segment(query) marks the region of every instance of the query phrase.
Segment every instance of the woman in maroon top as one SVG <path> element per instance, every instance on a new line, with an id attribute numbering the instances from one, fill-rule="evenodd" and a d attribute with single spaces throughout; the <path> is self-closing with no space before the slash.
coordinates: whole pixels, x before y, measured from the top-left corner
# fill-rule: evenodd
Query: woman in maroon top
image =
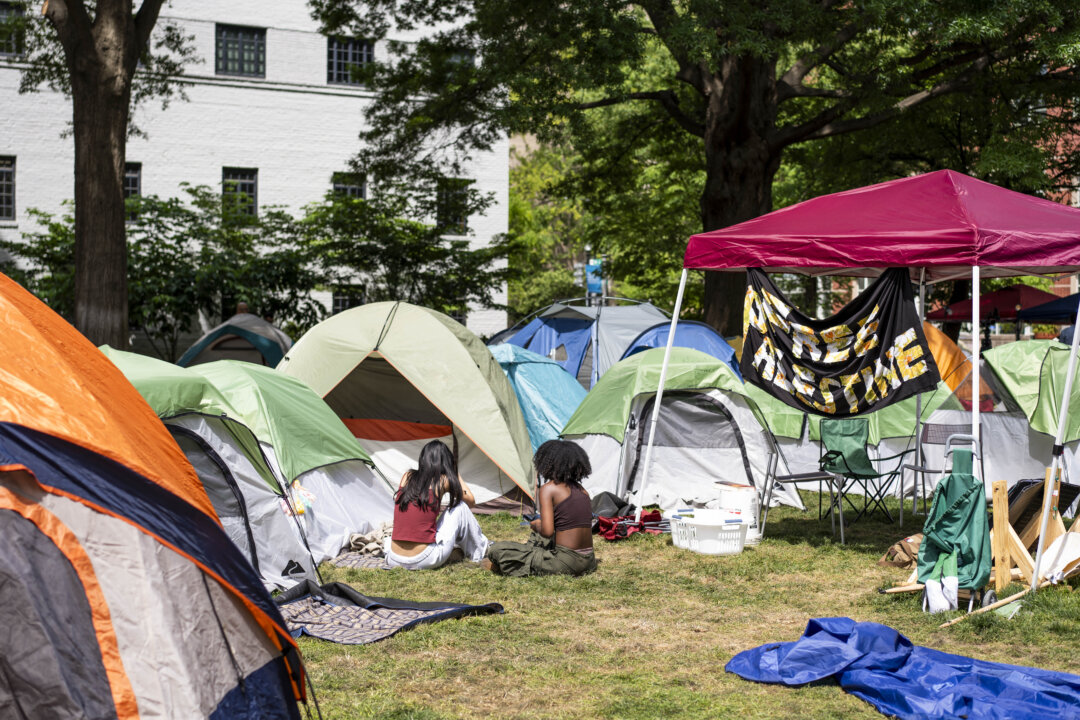
<path id="1" fill-rule="evenodd" d="M 434 440 L 422 449 L 418 462 L 418 468 L 404 473 L 396 496 L 391 544 L 386 557 L 388 565 L 410 569 L 432 569 L 445 564 L 455 549 L 460 548 L 466 558 L 478 563 L 483 559 L 489 544 L 470 509 L 476 504 L 471 490 L 458 474 L 452 453 L 442 441 Z M 449 505 L 440 518 L 439 512 L 442 497 L 449 493 Z"/>
<path id="2" fill-rule="evenodd" d="M 591 473 L 591 466 L 586 452 L 575 443 L 562 440 L 550 440 L 539 447 L 534 457 L 534 466 L 541 485 L 537 495 L 540 517 L 530 522 L 532 533 L 527 543 L 503 541 L 492 544 L 487 557 L 492 571 L 502 575 L 519 576 L 558 574 L 581 575 L 595 570 L 597 565 L 593 548 L 591 498 L 580 482 Z"/>

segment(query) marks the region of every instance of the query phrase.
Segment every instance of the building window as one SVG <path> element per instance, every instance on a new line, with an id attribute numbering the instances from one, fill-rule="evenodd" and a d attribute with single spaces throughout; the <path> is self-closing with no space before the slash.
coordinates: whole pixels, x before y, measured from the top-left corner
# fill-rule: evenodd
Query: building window
<path id="1" fill-rule="evenodd" d="M 124 199 L 141 196 L 141 163 L 133 162 L 126 162 L 125 166 L 122 186 Z M 127 221 L 133 221 L 138 219 L 138 213 L 134 211 L 127 212 Z"/>
<path id="2" fill-rule="evenodd" d="M 437 228 L 449 234 L 464 235 L 468 228 L 467 204 L 469 187 L 472 183 L 471 180 L 456 178 L 444 178 L 438 181 L 437 190 L 436 219 Z"/>
<path id="3" fill-rule="evenodd" d="M 359 285 L 347 285 L 335 289 L 332 296 L 332 306 L 331 311 L 333 315 L 363 304 L 363 286 Z"/>
<path id="4" fill-rule="evenodd" d="M 330 37 L 327 42 L 328 51 L 327 82 L 331 84 L 362 85 L 362 81 L 354 75 L 354 69 L 374 62 L 374 43 L 368 40 L 353 38 L 340 38 Z"/>
<path id="5" fill-rule="evenodd" d="M 22 20 L 24 12 L 22 6 L 17 6 L 8 2 L 0 2 L 0 57 L 21 55 L 24 51 L 25 31 L 22 24 Z"/>
<path id="6" fill-rule="evenodd" d="M 266 31 L 262 28 L 222 25 L 216 25 L 216 73 L 220 75 L 231 75 L 253 77 L 265 77 L 266 51 Z"/>
<path id="7" fill-rule="evenodd" d="M 359 173 L 347 172 L 337 172 L 332 174 L 332 190 L 333 194 L 355 199 L 366 199 L 366 184 L 363 176 Z"/>
<path id="8" fill-rule="evenodd" d="M 257 200 L 258 170 L 253 168 L 223 168 L 222 175 L 223 198 L 228 202 L 234 202 L 243 213 L 253 216 L 257 215 Z"/>
<path id="9" fill-rule="evenodd" d="M 0 157 L 0 220 L 15 220 L 15 157 Z"/>

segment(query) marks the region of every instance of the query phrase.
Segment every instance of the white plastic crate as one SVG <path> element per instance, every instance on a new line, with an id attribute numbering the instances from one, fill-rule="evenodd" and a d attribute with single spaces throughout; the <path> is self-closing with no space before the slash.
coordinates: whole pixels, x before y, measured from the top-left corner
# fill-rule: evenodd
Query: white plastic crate
<path id="1" fill-rule="evenodd" d="M 741 553 L 745 546 L 748 525 L 745 521 L 729 522 L 739 518 L 737 513 L 724 510 L 694 509 L 674 514 L 670 517 L 672 532 L 673 544 L 677 547 L 704 554 L 715 555 L 729 555 Z"/>

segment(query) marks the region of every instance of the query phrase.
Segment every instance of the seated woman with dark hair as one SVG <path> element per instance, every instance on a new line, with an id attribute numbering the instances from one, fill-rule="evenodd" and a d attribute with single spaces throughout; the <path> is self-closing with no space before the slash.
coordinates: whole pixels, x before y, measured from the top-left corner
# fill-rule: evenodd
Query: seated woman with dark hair
<path id="1" fill-rule="evenodd" d="M 489 545 L 470 509 L 476 504 L 471 490 L 458 474 L 452 453 L 444 443 L 435 439 L 422 449 L 416 469 L 404 473 L 395 498 L 394 520 L 390 547 L 385 559 L 390 566 L 416 570 L 437 568 L 446 563 L 455 549 L 460 548 L 465 558 L 479 563 L 484 557 Z M 450 498 L 447 510 L 439 516 L 441 500 L 446 493 Z"/>
<path id="2" fill-rule="evenodd" d="M 553 574 L 580 575 L 595 571 L 597 564 L 593 548 L 591 498 L 580 482 L 591 473 L 591 466 L 586 452 L 574 443 L 562 440 L 550 440 L 539 447 L 534 457 L 534 466 L 541 485 L 537 495 L 540 517 L 531 522 L 532 534 L 526 543 L 504 541 L 493 543 L 488 551 L 487 560 L 493 573 L 511 576 L 548 575 Z"/>

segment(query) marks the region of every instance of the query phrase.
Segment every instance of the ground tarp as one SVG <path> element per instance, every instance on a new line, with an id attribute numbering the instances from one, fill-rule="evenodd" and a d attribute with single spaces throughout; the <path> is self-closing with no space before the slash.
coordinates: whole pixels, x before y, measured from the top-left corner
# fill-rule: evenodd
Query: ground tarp
<path id="1" fill-rule="evenodd" d="M 1040 720 L 1044 718 L 1080 718 L 1080 676 L 1020 666 L 982 661 L 914 645 L 891 627 L 869 622 L 856 622 L 848 618 L 821 618 L 810 620 L 802 637 L 794 642 L 772 643 L 739 653 L 726 664 L 726 670 L 752 681 L 797 686 L 832 678 L 846 691 L 869 703 L 882 714 L 906 719 L 983 718 L 998 720 Z"/>
<path id="2" fill-rule="evenodd" d="M 497 603 L 479 605 L 439 602 L 421 602 L 366 596 L 343 583 L 329 583 L 321 587 L 309 581 L 281 594 L 275 598 L 293 636 L 307 635 L 342 644 L 366 644 L 385 639 L 397 633 L 420 624 L 455 618 L 504 612 L 503 607 Z"/>

